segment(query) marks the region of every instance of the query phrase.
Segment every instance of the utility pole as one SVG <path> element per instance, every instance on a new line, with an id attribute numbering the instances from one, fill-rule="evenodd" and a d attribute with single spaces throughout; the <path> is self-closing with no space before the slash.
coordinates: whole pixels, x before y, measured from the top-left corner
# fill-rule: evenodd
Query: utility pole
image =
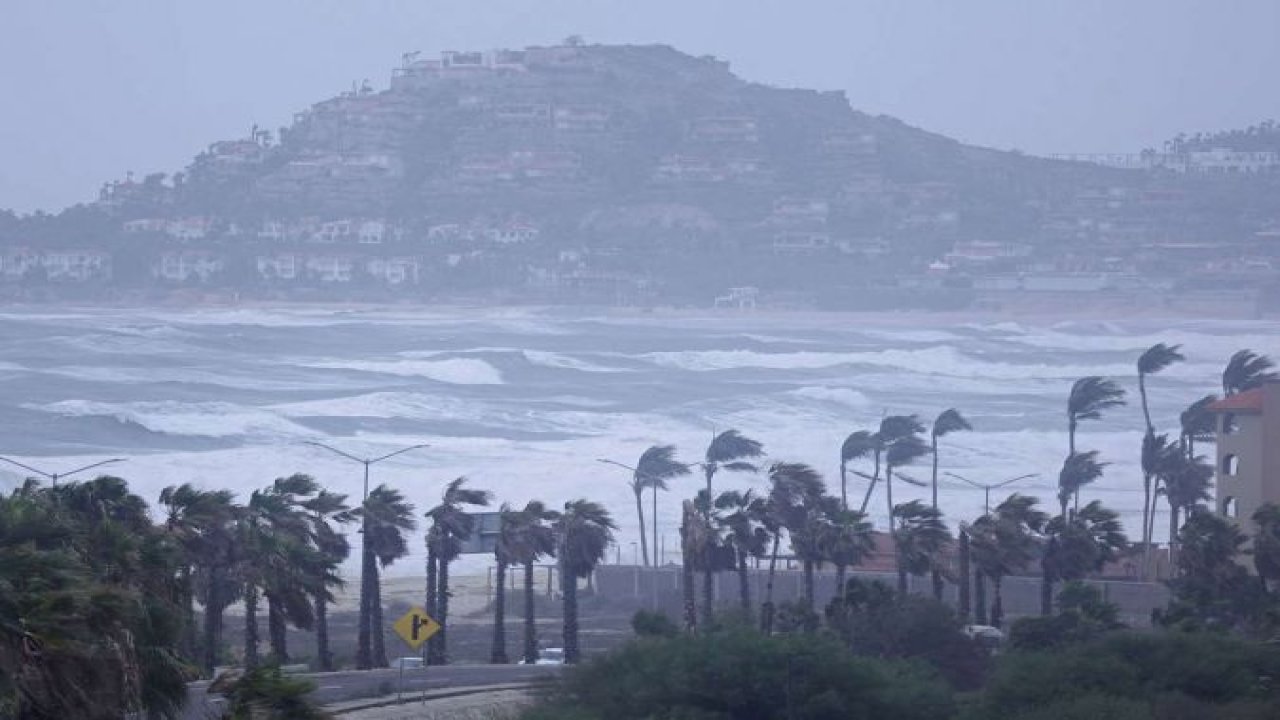
<path id="1" fill-rule="evenodd" d="M 51 473 L 30 466 L 7 457 L 0 456 L 1 461 L 20 467 L 39 476 L 49 479 L 55 488 L 58 484 L 59 480 L 88 470 L 110 464 L 124 462 L 124 458 L 114 458 L 101 461 L 61 473 Z"/>

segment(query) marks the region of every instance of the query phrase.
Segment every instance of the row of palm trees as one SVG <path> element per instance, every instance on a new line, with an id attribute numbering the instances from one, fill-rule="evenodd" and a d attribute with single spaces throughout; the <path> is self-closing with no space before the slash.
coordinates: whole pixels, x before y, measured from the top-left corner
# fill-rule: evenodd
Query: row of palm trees
<path id="1" fill-rule="evenodd" d="M 701 467 L 707 485 L 685 509 L 680 528 L 686 575 L 702 571 L 702 613 L 697 616 L 691 583 L 685 589 L 685 623 L 691 628 L 710 621 L 714 572 L 735 569 L 739 571 L 743 609 L 750 610 L 747 559 L 770 558 L 769 593 L 781 535 L 785 532 L 805 571 L 805 603 L 812 608 L 812 568 L 824 563 L 835 564 L 841 587 L 846 569 L 858 563 L 871 545 L 866 511 L 878 486 L 883 488 L 902 588 L 908 575 L 929 574 L 938 597 L 951 570 L 939 559 L 952 540 L 938 507 L 939 438 L 972 428 L 954 407 L 939 413 L 928 428 L 914 415 L 885 416 L 876 429 L 852 432 L 840 445 L 840 498 L 827 497 L 820 476 L 809 466 L 777 463 L 769 467 L 770 492 L 762 496 L 731 490 L 714 496 L 712 481 L 720 470 L 757 473 L 763 445 L 731 429 L 715 435 L 699 463 L 679 463 L 673 445 L 648 447 L 631 470 L 642 549 L 646 548 L 643 492 L 652 491 L 652 539 L 657 540 L 657 494 L 675 479 Z M 984 597 L 986 580 L 994 583 L 993 615 L 1000 616 L 1000 579 L 1040 561 L 1043 612 L 1051 612 L 1054 585 L 1101 569 L 1129 550 L 1116 513 L 1095 501 L 1080 507 L 1081 490 L 1101 478 L 1107 465 L 1096 450 L 1079 450 L 1076 437 L 1082 423 L 1101 419 L 1107 411 L 1125 405 L 1125 390 L 1112 380 L 1091 375 L 1073 383 L 1067 399 L 1067 454 L 1058 475 L 1057 514 L 1052 516 L 1038 509 L 1039 500 L 1017 494 L 960 529 L 961 606 L 969 606 L 969 563 L 977 568 L 975 596 Z M 1138 384 L 1146 427 L 1142 448 L 1143 506 L 1140 549 L 1142 576 L 1150 575 L 1157 500 L 1163 496 L 1168 506 L 1170 563 L 1175 561 L 1180 520 L 1209 498 L 1214 468 L 1195 452 L 1196 443 L 1213 440 L 1214 418 L 1208 409 L 1218 396 L 1203 396 L 1182 412 L 1176 441 L 1156 432 L 1148 405 L 1148 378 L 1184 359 L 1179 347 L 1160 343 L 1143 352 L 1137 362 Z M 1223 393 L 1229 395 L 1255 388 L 1276 377 L 1270 358 L 1243 349 L 1232 356 L 1222 374 Z M 923 486 L 900 471 L 927 455 L 931 457 L 931 502 L 894 503 L 894 479 Z M 857 511 L 849 508 L 849 475 L 865 478 L 867 487 Z M 853 468 L 855 461 L 869 461 L 870 473 Z M 771 609 L 769 597 L 764 606 L 766 626 Z M 978 602 L 980 619 L 986 614 L 985 602 Z"/>

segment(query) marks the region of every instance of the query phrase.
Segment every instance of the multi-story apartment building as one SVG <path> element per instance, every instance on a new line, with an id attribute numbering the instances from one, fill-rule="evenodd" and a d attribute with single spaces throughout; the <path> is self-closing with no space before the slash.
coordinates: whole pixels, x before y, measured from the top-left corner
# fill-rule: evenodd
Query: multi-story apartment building
<path id="1" fill-rule="evenodd" d="M 1244 525 L 1247 532 L 1251 531 L 1252 516 L 1259 507 L 1267 502 L 1280 503 L 1280 382 L 1270 382 L 1260 387 L 1226 397 L 1208 408 L 1217 415 L 1216 434 L 1216 488 L 1215 511 Z"/>

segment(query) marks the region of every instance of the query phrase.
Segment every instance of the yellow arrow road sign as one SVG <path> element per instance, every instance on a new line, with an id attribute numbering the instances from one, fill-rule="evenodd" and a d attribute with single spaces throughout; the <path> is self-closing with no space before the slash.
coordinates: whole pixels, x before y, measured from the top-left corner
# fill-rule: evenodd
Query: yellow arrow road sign
<path id="1" fill-rule="evenodd" d="M 393 624 L 393 629 L 412 649 L 416 650 L 432 636 L 441 629 L 440 625 L 421 608 L 413 606 L 408 612 Z"/>

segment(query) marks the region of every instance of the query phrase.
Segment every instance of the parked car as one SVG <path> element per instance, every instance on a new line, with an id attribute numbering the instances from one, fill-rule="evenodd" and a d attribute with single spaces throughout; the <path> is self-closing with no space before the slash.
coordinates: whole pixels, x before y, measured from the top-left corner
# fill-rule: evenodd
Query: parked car
<path id="1" fill-rule="evenodd" d="M 534 664 L 539 665 L 564 665 L 564 652 L 563 648 L 552 648 L 546 648 L 539 651 L 539 656 Z M 519 664 L 528 664 L 522 659 Z"/>
<path id="2" fill-rule="evenodd" d="M 402 657 L 397 659 L 392 663 L 392 667 L 402 670 L 420 669 L 424 667 L 424 663 L 422 657 Z"/>
<path id="3" fill-rule="evenodd" d="M 1005 635 L 1001 629 L 992 626 L 984 625 L 966 625 L 963 630 L 966 635 L 980 643 L 983 647 L 990 651 L 994 652 L 998 651 L 1003 644 L 1005 639 Z"/>

